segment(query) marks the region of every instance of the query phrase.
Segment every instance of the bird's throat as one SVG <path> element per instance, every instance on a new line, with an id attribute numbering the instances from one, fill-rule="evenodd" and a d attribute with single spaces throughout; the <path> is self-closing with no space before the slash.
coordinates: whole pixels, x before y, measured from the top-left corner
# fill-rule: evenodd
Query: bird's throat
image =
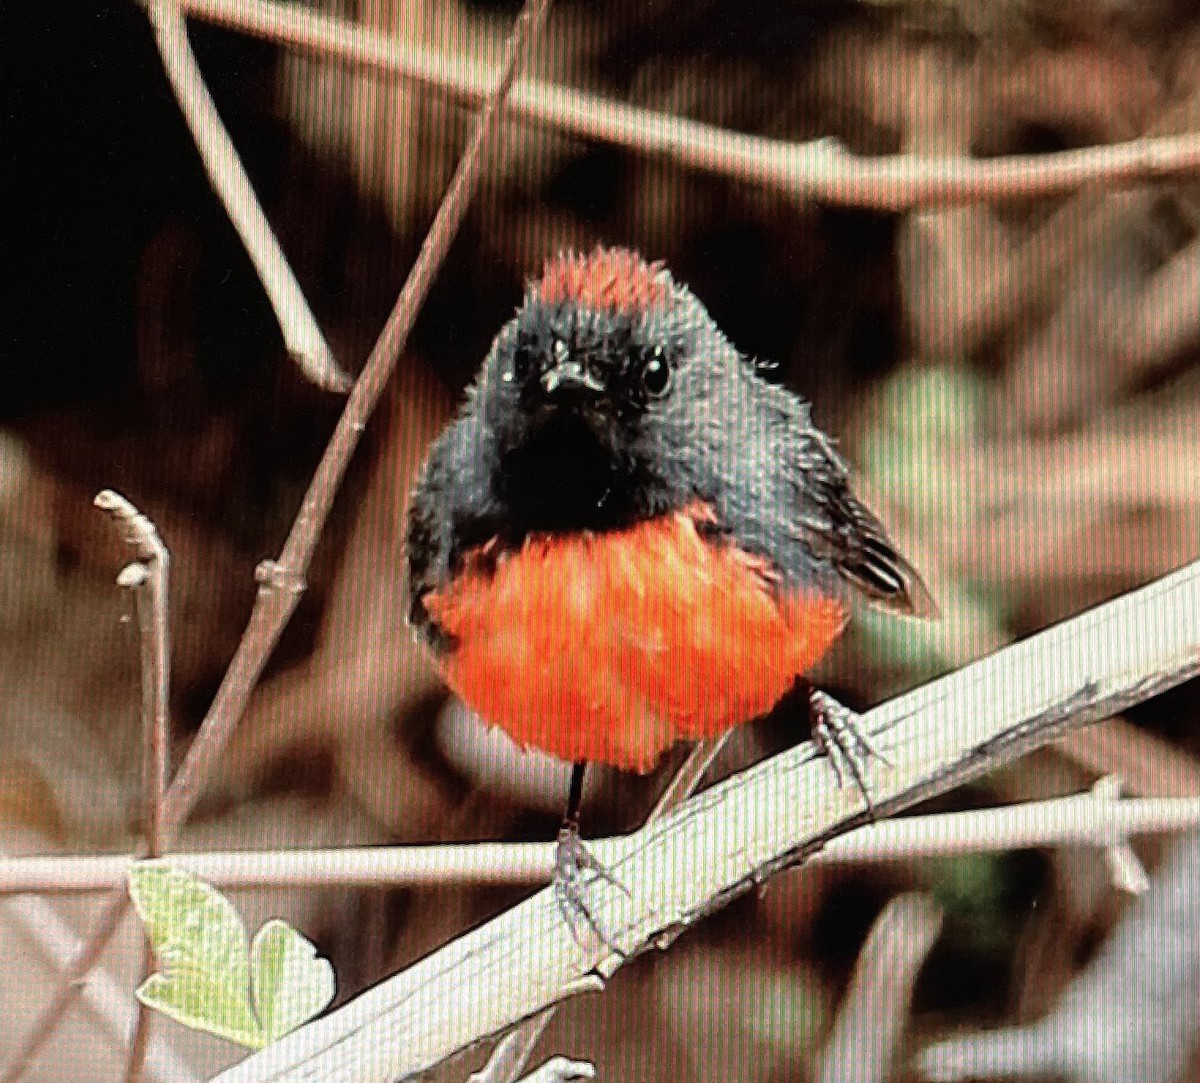
<path id="1" fill-rule="evenodd" d="M 610 529 L 621 524 L 629 513 L 629 500 L 617 457 L 598 425 L 575 411 L 556 411 L 535 427 L 525 441 L 504 456 L 498 476 L 503 480 L 500 495 L 513 520 L 515 534 Z"/>

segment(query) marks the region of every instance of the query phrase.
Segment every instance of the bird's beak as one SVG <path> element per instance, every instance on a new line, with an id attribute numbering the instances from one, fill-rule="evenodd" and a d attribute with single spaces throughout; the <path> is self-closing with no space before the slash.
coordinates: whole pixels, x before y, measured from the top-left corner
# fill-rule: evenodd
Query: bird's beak
<path id="1" fill-rule="evenodd" d="M 554 365 L 541 375 L 540 384 L 543 392 L 547 398 L 555 401 L 572 400 L 576 401 L 593 399 L 605 390 L 605 384 L 599 376 L 579 360 L 573 357 L 569 357 Z"/>

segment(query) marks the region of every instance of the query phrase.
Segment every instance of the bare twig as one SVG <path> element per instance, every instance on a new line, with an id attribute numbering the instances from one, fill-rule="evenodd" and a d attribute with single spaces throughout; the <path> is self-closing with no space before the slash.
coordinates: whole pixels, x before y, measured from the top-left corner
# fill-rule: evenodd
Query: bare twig
<path id="1" fill-rule="evenodd" d="M 608 942 L 582 948 L 563 921 L 551 889 L 538 894 L 218 1077 L 222 1083 L 283 1083 L 293 1081 L 380 1083 L 429 1069 L 447 1057 L 580 990 L 581 979 L 603 980 L 647 945 L 664 946 L 695 921 L 864 820 L 869 813 L 857 787 L 840 787 L 824 759 L 807 742 L 705 791 L 656 824 L 595 851 L 625 888 L 602 881 L 589 885 L 589 909 Z M 887 757 L 874 759 L 864 772 L 878 815 L 889 814 L 1011 761 L 1068 729 L 1112 714 L 1200 673 L 1200 566 L 1199 561 L 1142 589 L 1038 634 L 876 708 L 860 719 L 865 731 Z"/>
<path id="2" fill-rule="evenodd" d="M 68 972 L 74 962 L 78 937 L 75 930 L 65 923 L 55 907 L 40 898 L 6 899 L 0 904 L 11 922 L 24 933 L 53 971 Z M 99 1025 L 99 1030 L 116 1052 L 124 1052 L 128 1038 L 129 1018 L 134 1006 L 133 997 L 103 969 L 99 969 L 79 988 L 83 1003 Z M 149 1076 L 164 1083 L 196 1083 L 198 1077 L 187 1063 L 181 1059 L 168 1043 L 148 1036 L 145 1066 Z"/>
<path id="3" fill-rule="evenodd" d="M 91 932 L 90 938 L 76 945 L 73 951 L 67 953 L 61 968 L 63 979 L 50 1002 L 36 1021 L 24 1041 L 19 1045 L 12 1061 L 0 1079 L 0 1083 L 15 1083 L 28 1068 L 37 1052 L 54 1031 L 75 997 L 87 984 L 88 975 L 98 962 L 106 946 L 120 924 L 126 910 L 128 896 L 123 892 L 110 897 Z"/>
<path id="4" fill-rule="evenodd" d="M 126 567 L 117 579 L 119 584 L 134 591 L 140 626 L 143 721 L 143 825 L 147 856 L 156 857 L 163 853 L 161 822 L 168 770 L 169 742 L 170 638 L 168 612 L 169 553 L 153 523 L 121 495 L 110 490 L 103 490 L 95 497 L 94 504 L 113 518 L 134 550 L 138 562 Z"/>
<path id="5" fill-rule="evenodd" d="M 481 111 L 467 147 L 399 297 L 353 389 L 277 561 L 266 561 L 258 568 L 259 595 L 246 628 L 216 696 L 164 800 L 161 825 L 164 844 L 175 834 L 200 794 L 203 785 L 232 734 L 266 662 L 300 599 L 305 575 L 340 483 L 369 417 L 399 359 L 416 316 L 460 226 L 498 130 L 498 120 L 524 54 L 536 41 L 548 11 L 549 0 L 528 0 L 514 25 L 500 78 Z M 95 963 L 124 914 L 129 899 L 123 892 L 106 906 L 97 927 L 68 970 L 69 979 L 35 1024 L 0 1083 L 17 1081 L 72 1000 L 79 981 Z"/>
<path id="6" fill-rule="evenodd" d="M 1149 888 L 1149 878 L 1143 865 L 1131 846 L 1127 835 L 1113 834 L 1104 848 L 1105 860 L 1113 886 L 1128 894 L 1141 895 Z M 1092 793 L 1100 803 L 1112 802 L 1119 798 L 1121 784 L 1118 778 L 1110 775 L 1100 778 L 1092 788 Z"/>
<path id="7" fill-rule="evenodd" d="M 979 160 L 956 156 L 895 155 L 863 158 L 833 140 L 796 144 L 734 132 L 673 115 L 616 102 L 585 91 L 527 79 L 515 86 L 509 107 L 514 115 L 584 138 L 610 143 L 672 160 L 684 166 L 773 187 L 800 199 L 897 211 L 938 204 L 1025 199 L 1063 195 L 1097 183 L 1112 188 L 1193 175 L 1200 169 L 1200 134 L 1136 139 L 1130 142 L 1045 154 Z M 486 97 L 496 73 L 475 62 L 421 49 L 355 23 L 273 0 L 181 0 L 181 5 L 191 16 L 418 83 L 469 104 Z"/>
<path id="8" fill-rule="evenodd" d="M 399 359 L 418 312 L 460 226 L 498 128 L 497 121 L 526 48 L 534 42 L 547 13 L 549 0 L 529 0 L 514 26 L 501 79 L 480 114 L 470 140 L 406 282 L 350 396 L 325 453 L 315 473 L 278 560 L 266 562 L 259 568 L 260 596 L 240 645 L 199 734 L 167 795 L 166 823 L 177 826 L 198 796 L 200 787 L 221 753 L 280 634 L 294 610 L 304 586 L 304 578 L 342 478 L 368 420 Z"/>
<path id="9" fill-rule="evenodd" d="M 892 1068 L 908 1016 L 914 985 L 918 972 L 941 929 L 943 915 L 937 904 L 925 896 L 913 892 L 891 899 L 876 920 L 859 955 L 851 981 L 820 1059 L 819 1083 L 879 1083 L 892 1077 Z"/>
<path id="10" fill-rule="evenodd" d="M 537 1042 L 555 1013 L 555 1008 L 551 1007 L 537 1014 L 507 1035 L 496 1045 L 484 1067 L 470 1075 L 467 1083 L 508 1083 L 519 1075 L 530 1057 Z"/>
<path id="11" fill-rule="evenodd" d="M 347 392 L 352 382 L 338 365 L 262 209 L 232 141 L 219 116 L 188 41 L 183 13 L 174 0 L 150 0 L 145 4 L 165 70 L 189 126 L 209 178 L 257 272 L 277 318 L 287 350 L 306 377 L 323 390 Z"/>
<path id="12" fill-rule="evenodd" d="M 1200 826 L 1200 798 L 1124 799 L 1094 790 L 1074 796 L 964 812 L 893 818 L 838 836 L 805 864 L 892 862 L 966 853 L 998 852 L 1015 849 L 1090 846 L 1105 849 L 1135 836 L 1183 832 Z M 554 843 L 486 843 L 317 849 L 190 852 L 172 854 L 172 864 L 225 891 L 297 889 L 328 887 L 369 888 L 545 884 L 554 858 Z M 88 856 L 84 855 L 0 857 L 0 895 L 84 893 L 109 890 L 125 884 L 134 855 Z"/>
<path id="13" fill-rule="evenodd" d="M 170 641 L 168 611 L 169 553 L 152 521 L 136 509 L 126 498 L 111 490 L 103 490 L 95 497 L 94 504 L 113 518 L 134 550 L 138 560 L 121 571 L 117 583 L 135 593 L 140 628 L 143 719 L 143 823 L 146 857 L 159 857 L 163 852 L 161 817 L 168 770 L 169 724 Z M 136 1083 L 141 1078 L 150 1032 L 150 1011 L 140 1000 L 125 1073 L 126 1083 Z M 147 937 L 143 952 L 143 980 L 153 969 L 153 950 Z"/>
<path id="14" fill-rule="evenodd" d="M 697 742 L 689 752 L 688 757 L 674 774 L 652 809 L 646 821 L 647 825 L 672 811 L 691 796 L 725 743 L 728 734 Z"/>
<path id="15" fill-rule="evenodd" d="M 143 1077 L 146 1056 L 151 1035 L 151 1012 L 144 1002 L 138 1000 L 134 1029 L 128 1048 L 124 1079 L 126 1083 L 138 1083 Z M 154 960 L 153 949 L 148 941 L 143 945 L 142 960 L 142 982 L 153 972 Z"/>

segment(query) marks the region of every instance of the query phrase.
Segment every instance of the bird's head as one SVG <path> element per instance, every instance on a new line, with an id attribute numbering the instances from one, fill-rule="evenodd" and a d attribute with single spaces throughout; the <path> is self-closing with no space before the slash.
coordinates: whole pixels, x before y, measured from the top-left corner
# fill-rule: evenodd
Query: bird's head
<path id="1" fill-rule="evenodd" d="M 509 497 L 529 513 L 536 528 L 553 529 L 600 527 L 687 502 L 689 460 L 704 453 L 711 442 L 705 438 L 737 391 L 740 360 L 699 301 L 662 266 L 623 248 L 598 248 L 587 254 L 566 253 L 547 262 L 540 277 L 531 283 L 519 311 L 498 335 L 473 393 L 474 405 L 495 435 Z"/>

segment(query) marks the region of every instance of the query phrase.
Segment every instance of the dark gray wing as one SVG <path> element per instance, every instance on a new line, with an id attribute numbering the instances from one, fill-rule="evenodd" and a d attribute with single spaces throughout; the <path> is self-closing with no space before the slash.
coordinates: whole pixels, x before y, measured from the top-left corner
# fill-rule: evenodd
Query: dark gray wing
<path id="1" fill-rule="evenodd" d="M 799 477 L 796 522 L 801 539 L 817 558 L 831 563 L 842 578 L 875 604 L 895 612 L 923 618 L 936 618 L 939 610 L 918 572 L 897 550 L 879 519 L 850 491 L 848 466 L 826 436 L 814 427 L 801 438 L 796 465 Z"/>

